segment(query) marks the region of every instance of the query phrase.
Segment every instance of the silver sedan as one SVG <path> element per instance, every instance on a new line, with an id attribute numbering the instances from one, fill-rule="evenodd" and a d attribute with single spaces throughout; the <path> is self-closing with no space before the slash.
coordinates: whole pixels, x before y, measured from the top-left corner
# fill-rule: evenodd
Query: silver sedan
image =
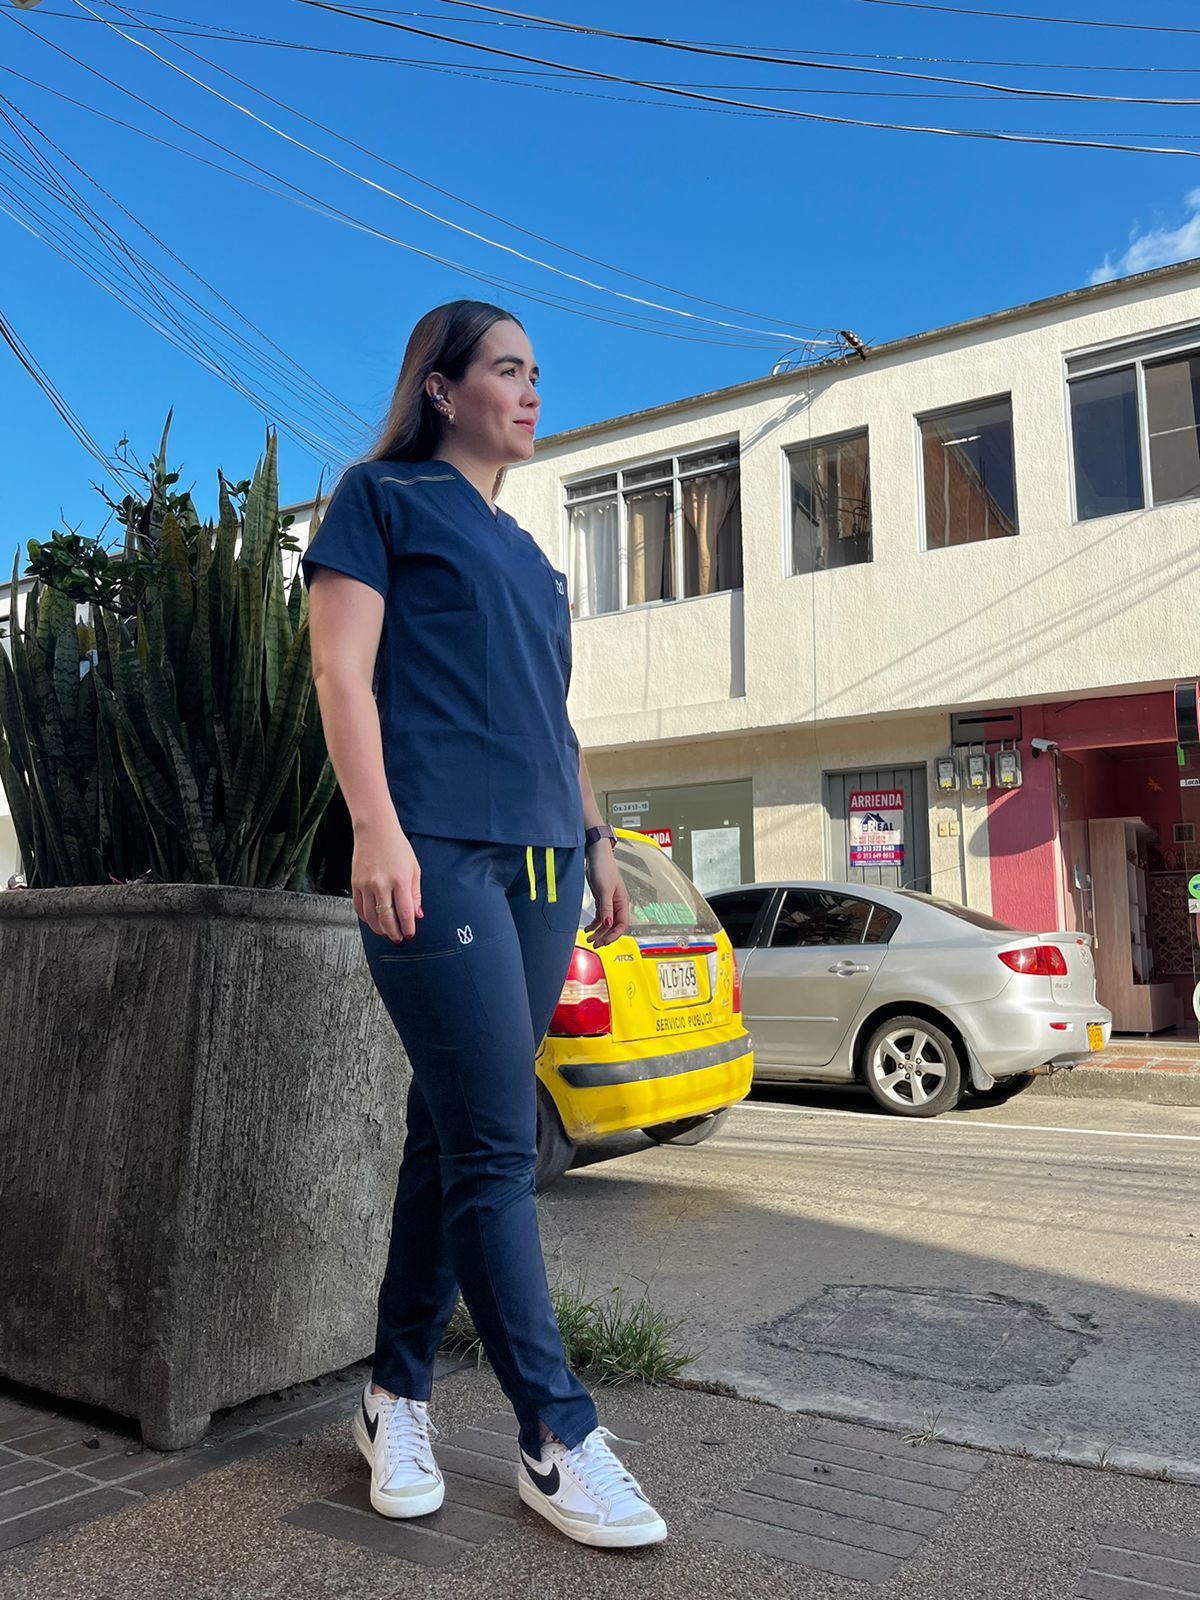
<path id="1" fill-rule="evenodd" d="M 968 1086 L 981 1094 L 1015 1084 L 1039 1067 L 1072 1067 L 1108 1044 L 1112 1016 L 1097 1000 L 1091 937 L 1083 933 L 1026 933 L 960 905 L 918 893 L 853 884 L 801 882 L 744 885 L 707 896 L 732 941 L 741 975 L 743 1018 L 753 1038 L 756 1080 L 863 1082 L 879 1104 L 897 1114 L 928 1118 L 954 1106 Z"/>

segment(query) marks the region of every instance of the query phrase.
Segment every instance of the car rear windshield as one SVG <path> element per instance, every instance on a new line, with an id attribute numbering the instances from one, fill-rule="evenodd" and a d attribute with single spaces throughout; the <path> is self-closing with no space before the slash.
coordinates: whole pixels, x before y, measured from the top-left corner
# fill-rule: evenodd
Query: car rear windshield
<path id="1" fill-rule="evenodd" d="M 966 923 L 981 930 L 1004 933 L 1017 933 L 1021 931 L 1008 924 L 973 909 L 954 902 L 914 891 L 896 891 L 907 897 L 945 912 Z"/>
<path id="2" fill-rule="evenodd" d="M 619 838 L 615 849 L 616 861 L 630 898 L 631 917 L 628 932 L 640 939 L 665 935 L 669 939 L 713 935 L 720 930 L 719 920 L 692 883 L 657 846 Z M 586 927 L 595 917 L 595 909 L 590 890 L 586 890 L 579 927 Z"/>

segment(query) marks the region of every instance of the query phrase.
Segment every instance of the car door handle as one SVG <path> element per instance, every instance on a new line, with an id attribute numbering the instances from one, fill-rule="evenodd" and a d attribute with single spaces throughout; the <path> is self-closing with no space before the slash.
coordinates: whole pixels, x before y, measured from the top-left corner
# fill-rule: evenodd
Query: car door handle
<path id="1" fill-rule="evenodd" d="M 829 968 L 831 974 L 846 977 L 870 971 L 868 964 L 844 960 L 838 962 Z"/>

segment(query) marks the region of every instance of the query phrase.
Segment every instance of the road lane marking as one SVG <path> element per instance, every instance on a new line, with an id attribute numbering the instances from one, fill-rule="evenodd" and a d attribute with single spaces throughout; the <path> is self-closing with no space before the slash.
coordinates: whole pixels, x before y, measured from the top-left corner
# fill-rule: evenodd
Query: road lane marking
<path id="1" fill-rule="evenodd" d="M 955 1120 L 908 1118 L 906 1122 L 927 1128 L 949 1129 L 954 1128 L 964 1131 L 1006 1130 L 1026 1133 L 1043 1132 L 1085 1137 L 1104 1137 L 1181 1142 L 1200 1142 L 1200 1134 L 1172 1134 L 1118 1130 L 1068 1128 L 1043 1125 L 1009 1124 L 1005 1122 L 971 1122 Z M 768 1105 L 759 1101 L 738 1103 L 738 1111 L 759 1110 L 776 1114 L 808 1116 L 818 1118 L 837 1117 L 855 1120 L 865 1125 L 886 1126 L 881 1118 L 864 1118 L 862 1113 L 842 1110 Z"/>

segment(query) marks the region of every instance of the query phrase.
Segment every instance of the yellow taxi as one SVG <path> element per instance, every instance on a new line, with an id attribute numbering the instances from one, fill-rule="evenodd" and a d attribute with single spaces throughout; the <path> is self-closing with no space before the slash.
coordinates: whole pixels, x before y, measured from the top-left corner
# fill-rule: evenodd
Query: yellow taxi
<path id="1" fill-rule="evenodd" d="M 616 858 L 630 898 L 630 925 L 625 936 L 596 951 L 582 933 L 596 912 L 589 892 L 581 908 L 579 932 L 562 994 L 536 1061 L 538 1084 L 538 1150 L 534 1184 L 541 1191 L 568 1169 L 579 1144 L 639 1128 L 657 1143 L 699 1143 L 718 1129 L 730 1107 L 748 1094 L 753 1070 L 751 1040 L 742 1023 L 739 974 L 730 941 L 702 895 L 653 839 L 627 829 L 617 829 Z"/>

